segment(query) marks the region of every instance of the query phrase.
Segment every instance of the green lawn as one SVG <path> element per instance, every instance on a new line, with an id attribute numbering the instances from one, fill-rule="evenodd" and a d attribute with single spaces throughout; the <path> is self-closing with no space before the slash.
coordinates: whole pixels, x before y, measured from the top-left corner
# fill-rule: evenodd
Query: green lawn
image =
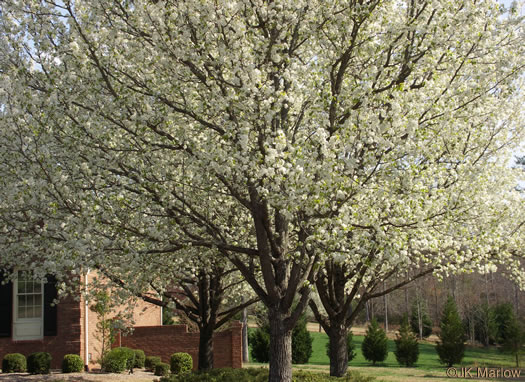
<path id="1" fill-rule="evenodd" d="M 412 368 L 401 367 L 397 362 L 394 354 L 395 344 L 393 340 L 388 340 L 389 355 L 383 363 L 378 363 L 375 367 L 363 357 L 360 349 L 364 336 L 353 335 L 353 339 L 355 346 L 356 357 L 349 363 L 349 369 L 358 371 L 361 375 L 376 377 L 378 381 L 397 381 L 402 382 L 409 381 L 413 382 L 431 379 L 433 382 L 450 381 L 451 379 L 446 377 L 445 368 L 439 361 L 434 344 L 425 342 L 420 343 L 420 355 L 416 366 Z M 461 365 L 456 367 L 476 367 L 480 366 L 514 368 L 514 360 L 511 355 L 501 353 L 497 348 L 481 348 L 467 347 L 466 354 Z M 313 338 L 313 352 L 308 364 L 293 366 L 297 369 L 328 372 L 329 360 L 326 354 L 326 346 L 328 339 L 326 333 L 310 332 Z M 251 363 L 245 366 L 259 366 L 262 364 Z M 456 382 L 468 380 L 452 378 Z"/>
<path id="2" fill-rule="evenodd" d="M 512 356 L 508 354 L 502 354 L 498 349 L 492 348 L 474 348 L 468 347 L 463 361 L 461 366 L 491 366 L 514 367 L 514 360 Z M 443 370 L 443 365 L 439 363 L 439 359 L 436 352 L 434 344 L 424 343 L 420 343 L 420 355 L 416 367 L 425 370 Z M 313 352 L 309 362 L 312 365 L 329 365 L 329 360 L 326 354 L 326 345 L 328 338 L 325 333 L 310 332 L 313 338 Z M 364 336 L 353 336 L 353 340 L 355 347 L 356 357 L 350 362 L 350 366 L 361 367 L 372 366 L 371 362 L 365 361 L 360 349 Z M 389 340 L 388 343 L 389 354 L 384 363 L 378 363 L 378 366 L 400 368 L 394 356 L 395 344 L 393 340 Z"/>

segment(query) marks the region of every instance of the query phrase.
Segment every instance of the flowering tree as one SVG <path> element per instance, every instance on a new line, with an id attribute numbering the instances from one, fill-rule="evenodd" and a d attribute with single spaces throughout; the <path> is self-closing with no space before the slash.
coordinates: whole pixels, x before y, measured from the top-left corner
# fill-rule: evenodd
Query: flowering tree
<path id="1" fill-rule="evenodd" d="M 516 17 L 502 17 L 498 5 L 491 0 L 447 2 L 443 1 L 188 1 L 13 1 L 0 5 L 2 106 L 2 146 L 0 154 L 3 187 L 0 202 L 3 266 L 40 257 L 43 265 L 32 267 L 58 271 L 99 264 L 120 264 L 139 280 L 144 271 L 140 260 L 163 253 L 170 263 L 191 247 L 212 248 L 235 266 L 268 309 L 271 339 L 269 381 L 291 381 L 291 331 L 307 305 L 317 276 L 332 281 L 331 273 L 342 263 L 345 268 L 342 291 L 356 297 L 362 285 L 370 298 L 378 282 L 407 267 L 420 266 L 445 272 L 493 268 L 502 263 L 521 281 L 518 251 L 522 237 L 519 201 L 513 194 L 513 171 L 505 167 L 505 156 L 522 138 L 522 100 L 520 80 L 524 51 L 522 21 Z"/>
<path id="2" fill-rule="evenodd" d="M 235 315 L 258 300 L 247 287 L 235 268 L 221 259 L 209 254 L 209 250 L 201 251 L 192 250 L 194 256 L 179 256 L 178 264 L 172 259 L 167 261 L 166 253 L 158 257 L 150 255 L 140 261 L 144 264 L 138 281 L 136 269 L 130 274 L 128 269 L 123 269 L 119 265 L 106 262 L 99 263 L 96 268 L 103 277 L 98 279 L 93 285 L 93 289 L 105 289 L 115 285 L 123 289 L 119 299 L 121 303 L 125 303 L 131 297 L 137 297 L 147 302 L 170 309 L 175 309 L 189 320 L 198 328 L 199 336 L 198 369 L 205 370 L 213 368 L 214 351 L 213 340 L 213 333 L 232 320 Z"/>

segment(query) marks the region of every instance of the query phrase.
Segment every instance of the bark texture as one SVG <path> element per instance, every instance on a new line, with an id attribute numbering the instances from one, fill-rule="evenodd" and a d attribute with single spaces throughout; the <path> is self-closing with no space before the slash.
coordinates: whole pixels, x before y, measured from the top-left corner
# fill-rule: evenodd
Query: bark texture
<path id="1" fill-rule="evenodd" d="M 281 314 L 269 312 L 270 326 L 270 350 L 269 373 L 269 382 L 291 382 L 292 378 L 292 330 L 285 327 L 283 318 Z"/>
<path id="2" fill-rule="evenodd" d="M 335 326 L 331 328 L 329 333 L 330 343 L 330 375 L 333 376 L 341 377 L 345 375 L 347 371 L 348 367 L 348 357 L 347 344 L 348 328 L 341 326 L 337 327 Z"/>

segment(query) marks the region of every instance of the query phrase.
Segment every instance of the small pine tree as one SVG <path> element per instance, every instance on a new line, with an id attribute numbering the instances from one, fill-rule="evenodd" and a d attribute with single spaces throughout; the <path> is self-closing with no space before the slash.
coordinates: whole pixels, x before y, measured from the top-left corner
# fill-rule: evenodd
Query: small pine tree
<path id="1" fill-rule="evenodd" d="M 269 328 L 267 324 L 249 333 L 249 342 L 251 349 L 251 356 L 254 361 L 258 362 L 265 363 L 269 362 L 269 355 L 270 339 Z"/>
<path id="2" fill-rule="evenodd" d="M 413 332 L 422 339 L 426 338 L 432 334 L 432 321 L 429 316 L 425 302 L 418 299 L 413 302 L 410 323 Z M 420 322 L 421 324 L 421 333 L 420 330 Z"/>
<path id="3" fill-rule="evenodd" d="M 462 321 L 459 316 L 455 302 L 453 298 L 449 296 L 443 310 L 440 327 L 441 331 L 439 335 L 440 340 L 436 346 L 436 350 L 440 358 L 440 362 L 450 367 L 454 364 L 460 363 L 464 356 L 465 348 L 465 332 Z"/>
<path id="4" fill-rule="evenodd" d="M 293 330 L 292 335 L 292 364 L 303 364 L 307 363 L 313 351 L 312 346 L 313 339 L 310 333 L 307 329 L 306 317 L 303 315 L 299 320 Z"/>
<path id="5" fill-rule="evenodd" d="M 405 314 L 399 332 L 396 336 L 395 343 L 396 348 L 395 353 L 396 359 L 399 364 L 409 367 L 414 365 L 417 362 L 419 354 L 419 347 L 417 338 L 411 330 L 408 320 L 408 318 Z"/>
<path id="6" fill-rule="evenodd" d="M 501 349 L 502 351 L 510 353 L 515 357 L 516 367 L 519 368 L 520 366 L 520 355 L 525 349 L 525 331 L 523 327 L 517 319 L 514 317 L 507 324 L 504 331 L 504 336 L 505 340 Z"/>
<path id="7" fill-rule="evenodd" d="M 495 330 L 495 341 L 499 344 L 504 344 L 507 339 L 507 328 L 511 325 L 515 325 L 516 316 L 515 318 L 514 308 L 511 304 L 507 303 L 501 303 L 492 308 Z"/>
<path id="8" fill-rule="evenodd" d="M 365 337 L 362 343 L 362 348 L 361 348 L 364 358 L 369 361 L 373 361 L 372 362 L 374 366 L 378 361 L 381 362 L 385 360 L 387 356 L 388 352 L 387 345 L 387 339 L 385 331 L 380 327 L 375 319 L 373 319 L 367 329 Z"/>

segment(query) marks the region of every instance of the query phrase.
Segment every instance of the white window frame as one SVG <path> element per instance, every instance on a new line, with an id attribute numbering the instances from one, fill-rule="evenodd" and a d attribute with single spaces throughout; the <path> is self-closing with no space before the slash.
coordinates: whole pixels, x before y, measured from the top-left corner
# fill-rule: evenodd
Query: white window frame
<path id="1" fill-rule="evenodd" d="M 41 300 L 41 312 L 40 317 L 34 318 L 18 318 L 18 274 L 22 271 L 18 271 L 16 277 L 13 281 L 13 340 L 17 341 L 30 340 L 39 340 L 43 339 L 44 303 L 44 285 L 43 281 L 40 282 L 41 286 L 40 292 Z"/>

